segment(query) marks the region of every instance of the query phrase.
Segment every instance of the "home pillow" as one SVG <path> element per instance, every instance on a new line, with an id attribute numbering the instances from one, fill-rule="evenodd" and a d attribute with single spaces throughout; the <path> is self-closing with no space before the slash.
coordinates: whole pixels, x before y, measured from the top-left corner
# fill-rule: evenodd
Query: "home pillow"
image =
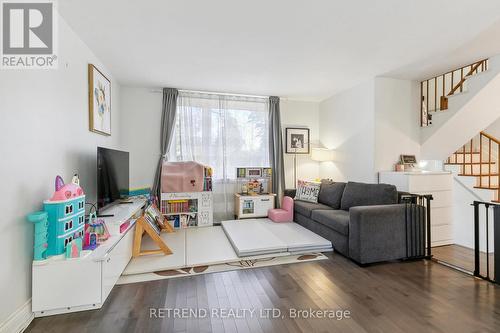
<path id="1" fill-rule="evenodd" d="M 345 187 L 341 202 L 341 210 L 349 210 L 349 208 L 357 206 L 383 205 L 390 204 L 396 204 L 398 201 L 398 193 L 396 188 L 394 185 L 384 184 L 371 184 L 352 182 L 348 182 Z"/>
<path id="2" fill-rule="evenodd" d="M 318 198 L 318 202 L 329 206 L 334 209 L 340 209 L 342 196 L 346 185 L 346 183 L 340 182 L 336 182 L 326 179 L 321 180 L 321 185 Z"/>
<path id="3" fill-rule="evenodd" d="M 296 193 L 295 200 L 299 200 L 308 202 L 317 203 L 321 184 L 322 183 L 303 181 L 299 180 Z"/>

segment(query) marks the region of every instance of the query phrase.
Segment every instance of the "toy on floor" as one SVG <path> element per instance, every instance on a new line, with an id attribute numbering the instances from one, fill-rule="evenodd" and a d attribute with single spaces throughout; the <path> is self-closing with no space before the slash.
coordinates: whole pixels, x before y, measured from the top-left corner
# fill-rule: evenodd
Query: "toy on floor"
<path id="1" fill-rule="evenodd" d="M 35 223 L 34 244 L 34 260 L 40 260 L 45 259 L 51 256 L 65 254 L 67 245 L 76 239 L 80 239 L 84 236 L 85 214 L 85 195 L 83 190 L 79 185 L 78 175 L 74 175 L 72 183 L 65 184 L 61 176 L 57 176 L 55 180 L 55 192 L 49 200 L 44 201 L 43 206 L 44 212 L 32 213 L 28 216 L 28 220 Z M 44 213 L 48 216 L 44 226 Z M 46 245 L 46 251 L 42 250 Z"/>
<path id="2" fill-rule="evenodd" d="M 291 197 L 285 196 L 282 201 L 281 209 L 269 209 L 268 213 L 268 217 L 274 222 L 293 222 L 294 203 L 293 199 Z"/>
<path id="3" fill-rule="evenodd" d="M 48 238 L 48 216 L 47 212 L 39 211 L 28 215 L 27 219 L 35 224 L 34 237 L 34 260 L 43 260 L 47 258 Z"/>

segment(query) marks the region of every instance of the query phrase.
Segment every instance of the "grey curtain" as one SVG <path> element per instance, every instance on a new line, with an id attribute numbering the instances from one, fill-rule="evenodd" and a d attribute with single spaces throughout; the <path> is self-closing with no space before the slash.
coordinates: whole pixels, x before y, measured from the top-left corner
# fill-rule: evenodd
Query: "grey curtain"
<path id="1" fill-rule="evenodd" d="M 269 142 L 270 162 L 272 170 L 272 190 L 277 196 L 276 206 L 280 208 L 282 196 L 283 197 L 285 177 L 284 172 L 284 162 L 282 138 L 280 111 L 280 98 L 272 95 L 269 99 Z"/>
<path id="2" fill-rule="evenodd" d="M 166 156 L 173 138 L 173 131 L 175 124 L 176 112 L 177 106 L 178 90 L 174 88 L 163 88 L 163 95 L 162 107 L 161 126 L 160 149 L 160 154 L 157 166 L 153 185 L 152 194 L 156 196 L 158 201 L 161 199 L 161 185 L 160 187 L 162 164 Z"/>

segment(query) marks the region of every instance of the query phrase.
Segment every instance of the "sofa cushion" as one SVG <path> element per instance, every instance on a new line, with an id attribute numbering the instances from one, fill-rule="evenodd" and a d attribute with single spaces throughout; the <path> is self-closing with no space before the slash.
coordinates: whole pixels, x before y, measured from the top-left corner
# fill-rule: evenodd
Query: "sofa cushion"
<path id="1" fill-rule="evenodd" d="M 346 184 L 342 182 L 335 182 L 328 180 L 321 180 L 321 186 L 318 199 L 318 202 L 329 206 L 335 209 L 339 209 L 341 205 L 341 201 L 342 197 Z"/>
<path id="2" fill-rule="evenodd" d="M 342 210 L 314 210 L 312 213 L 311 218 L 317 222 L 322 224 L 342 234 L 347 236 L 349 232 L 349 212 Z"/>
<path id="3" fill-rule="evenodd" d="M 332 208 L 323 204 L 317 203 L 312 203 L 303 201 L 295 200 L 294 205 L 294 211 L 306 217 L 311 217 L 311 212 L 314 210 L 318 209 L 327 210 L 331 210 Z"/>
<path id="4" fill-rule="evenodd" d="M 341 209 L 345 210 L 349 210 L 349 208 L 357 206 L 383 205 L 388 204 L 396 204 L 398 200 L 398 193 L 396 188 L 394 185 L 384 184 L 372 184 L 352 182 L 348 182 L 345 187 L 341 202 Z"/>

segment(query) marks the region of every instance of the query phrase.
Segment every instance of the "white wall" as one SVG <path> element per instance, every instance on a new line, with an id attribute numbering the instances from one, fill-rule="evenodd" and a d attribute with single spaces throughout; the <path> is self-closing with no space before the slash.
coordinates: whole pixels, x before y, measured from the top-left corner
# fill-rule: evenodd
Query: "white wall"
<path id="1" fill-rule="evenodd" d="M 319 124 L 320 140 L 327 148 L 335 150 L 335 162 L 325 162 L 320 165 L 320 177 L 325 178 L 331 178 L 336 181 L 350 181 L 374 182 L 376 178 L 374 167 L 374 145 L 375 135 L 374 114 L 375 102 L 374 94 L 375 81 L 372 79 L 343 92 L 339 93 L 320 103 L 319 114 Z"/>
<path id="2" fill-rule="evenodd" d="M 123 86 L 121 89 L 121 98 L 122 114 L 120 118 L 120 127 L 122 132 L 121 143 L 130 153 L 130 188 L 152 187 L 156 167 L 160 153 L 160 128 L 162 101 L 162 94 L 153 92 L 151 88 L 143 88 L 127 87 Z"/>
<path id="3" fill-rule="evenodd" d="M 484 130 L 487 133 L 497 138 L 498 139 L 500 139 L 500 116 L 498 119 Z"/>
<path id="4" fill-rule="evenodd" d="M 162 94 L 153 92 L 151 88 L 121 87 L 121 103 L 123 111 L 120 126 L 123 132 L 121 144 L 129 150 L 131 162 L 130 169 L 130 180 L 132 188 L 147 187 L 151 186 L 154 176 L 157 160 L 159 156 L 159 146 Z M 288 126 L 310 128 L 311 141 L 317 144 L 319 137 L 319 103 L 295 101 L 282 99 L 280 104 L 283 129 Z M 318 162 L 312 161 L 309 156 L 298 156 L 298 166 L 297 179 L 313 179 L 319 176 Z M 285 155 L 285 163 L 286 185 L 289 187 L 293 185 L 293 155 Z"/>
<path id="5" fill-rule="evenodd" d="M 33 225 L 26 221 L 25 214 L 42 209 L 42 202 L 52 194 L 55 175 L 59 174 L 67 181 L 71 180 L 72 173 L 80 173 L 81 183 L 91 201 L 95 200 L 96 186 L 96 149 L 98 145 L 116 148 L 119 140 L 119 86 L 106 69 L 63 20 L 59 17 L 59 70 L 6 70 L 0 72 L 0 167 L 2 198 L 0 202 L 0 252 L 2 256 L 0 268 L 0 324 L 31 298 L 31 269 L 33 238 Z M 88 94 L 87 63 L 93 63 L 112 80 L 112 136 L 108 138 L 88 131 Z"/>
<path id="6" fill-rule="evenodd" d="M 490 201 L 494 199 L 494 195 L 492 191 L 474 188 L 475 183 L 475 179 L 468 177 L 458 176 L 456 171 L 459 168 L 451 168 L 455 170 L 453 186 L 453 243 L 473 249 L 474 247 L 474 208 L 470 205 L 474 201 Z M 486 252 L 486 216 L 485 207 L 481 206 L 479 212 L 479 229 L 480 251 Z M 490 209 L 489 216 L 489 252 L 494 253 L 494 246 L 492 233 L 494 221 L 492 208 Z"/>
<path id="7" fill-rule="evenodd" d="M 285 131 L 286 127 L 306 127 L 310 129 L 310 139 L 312 147 L 319 145 L 319 103 L 289 100 L 285 99 L 281 99 L 280 103 L 282 127 L 283 131 L 283 144 L 285 144 Z M 319 170 L 319 163 L 312 160 L 310 155 L 297 155 L 297 180 L 313 180 L 320 177 Z M 294 155 L 290 154 L 285 154 L 284 158 L 285 170 L 285 180 L 286 188 L 294 188 Z"/>
<path id="8" fill-rule="evenodd" d="M 394 169 L 394 164 L 398 162 L 401 154 L 405 154 L 416 155 L 419 159 L 420 147 L 420 132 L 419 119 L 420 111 L 419 107 L 420 93 L 420 87 L 419 83 L 415 81 L 403 80 L 388 78 L 375 78 L 375 171 L 386 171 Z"/>
<path id="9" fill-rule="evenodd" d="M 401 154 L 414 154 L 418 156 L 420 151 L 419 105 L 419 86 L 417 82 L 388 78 L 375 78 L 339 93 L 324 101 L 320 105 L 320 141 L 327 147 L 335 150 L 335 161 L 321 164 L 320 169 L 321 177 L 342 181 L 346 180 L 368 182 L 374 182 L 378 181 L 377 172 L 393 169 Z"/>

